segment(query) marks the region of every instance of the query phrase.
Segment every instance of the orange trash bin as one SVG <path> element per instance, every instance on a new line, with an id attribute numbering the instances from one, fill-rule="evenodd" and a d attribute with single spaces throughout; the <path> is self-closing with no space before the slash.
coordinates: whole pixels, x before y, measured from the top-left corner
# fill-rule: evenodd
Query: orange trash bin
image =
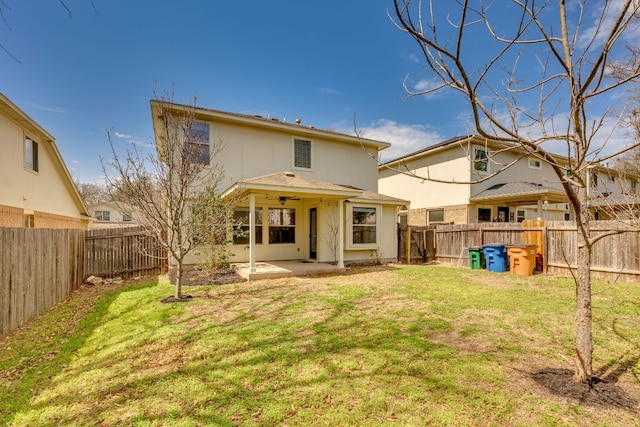
<path id="1" fill-rule="evenodd" d="M 536 245 L 518 244 L 520 245 L 507 245 L 507 251 L 509 258 L 510 273 L 525 276 L 530 276 L 532 275 L 536 265 Z"/>

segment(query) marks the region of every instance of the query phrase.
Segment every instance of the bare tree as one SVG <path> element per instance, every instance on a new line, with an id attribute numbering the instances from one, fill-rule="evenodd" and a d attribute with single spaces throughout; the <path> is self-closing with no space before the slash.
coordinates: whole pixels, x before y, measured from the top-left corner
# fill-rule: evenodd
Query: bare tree
<path id="1" fill-rule="evenodd" d="M 499 3 L 500 15 L 483 1 L 460 0 L 455 2 L 394 0 L 394 12 L 391 18 L 399 29 L 406 33 L 418 43 L 427 70 L 433 75 L 433 84 L 426 90 L 411 90 L 410 79 L 404 81 L 410 97 L 446 89 L 463 97 L 470 108 L 472 126 L 480 136 L 517 148 L 551 165 L 577 216 L 578 250 L 574 279 L 576 284 L 575 351 L 575 380 L 590 385 L 593 381 L 592 354 L 591 261 L 592 246 L 608 234 L 591 235 L 588 190 L 589 169 L 638 146 L 637 140 L 623 147 L 605 149 L 621 122 L 621 116 L 614 113 L 612 97 L 640 77 L 640 67 L 634 56 L 629 56 L 624 44 L 636 29 L 640 3 L 636 0 L 581 0 L 567 4 L 566 0 L 514 0 Z M 625 69 L 626 75 L 611 75 L 613 65 Z M 570 164 L 553 155 L 558 146 Z"/>
<path id="2" fill-rule="evenodd" d="M 191 106 L 173 104 L 173 93 L 165 94 L 151 102 L 154 125 L 156 132 L 156 152 L 144 153 L 142 148 L 135 145 L 126 149 L 125 154 L 120 154 L 108 132 L 113 158 L 108 164 L 102 162 L 109 191 L 113 194 L 117 192 L 118 200 L 132 206 L 141 217 L 141 222 L 148 234 L 156 238 L 157 242 L 167 251 L 175 267 L 175 299 L 182 299 L 182 283 L 185 257 L 197 247 L 206 244 L 204 228 L 218 222 L 207 216 L 207 212 L 220 212 L 216 209 L 208 209 L 208 205 L 221 203 L 220 199 L 212 196 L 223 178 L 223 171 L 220 165 L 214 163 L 213 159 L 223 146 L 222 141 L 210 141 L 208 124 L 196 121 L 195 97 Z M 109 167 L 116 173 L 111 175 Z"/>
<path id="3" fill-rule="evenodd" d="M 89 206 L 97 203 L 111 201 L 108 190 L 107 190 L 106 186 L 99 184 L 91 182 L 83 182 L 77 179 L 74 179 L 74 183 L 85 205 Z"/>

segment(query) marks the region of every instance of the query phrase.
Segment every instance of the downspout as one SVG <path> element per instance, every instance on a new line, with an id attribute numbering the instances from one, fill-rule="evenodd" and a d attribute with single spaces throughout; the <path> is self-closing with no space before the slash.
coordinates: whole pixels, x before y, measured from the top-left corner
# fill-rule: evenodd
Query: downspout
<path id="1" fill-rule="evenodd" d="M 256 241 L 255 230 L 255 196 L 253 193 L 249 195 L 249 259 L 250 273 L 256 273 L 255 250 Z"/>
<path id="2" fill-rule="evenodd" d="M 345 236 L 344 231 L 344 202 L 341 198 L 338 202 L 339 219 L 338 242 L 338 263 L 337 267 L 343 270 L 344 266 L 344 240 Z"/>

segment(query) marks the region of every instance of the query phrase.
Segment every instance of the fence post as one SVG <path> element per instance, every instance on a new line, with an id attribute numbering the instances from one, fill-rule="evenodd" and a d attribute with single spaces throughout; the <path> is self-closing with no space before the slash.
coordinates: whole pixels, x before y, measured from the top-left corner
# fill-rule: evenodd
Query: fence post
<path id="1" fill-rule="evenodd" d="M 411 227 L 407 225 L 407 231 L 406 242 L 405 247 L 406 245 L 405 251 L 406 249 L 407 264 L 411 264 Z"/>
<path id="2" fill-rule="evenodd" d="M 544 245 L 542 256 L 543 258 L 543 273 L 547 274 L 548 270 L 548 249 L 549 245 L 548 236 L 548 230 L 545 222 L 545 225 L 542 230 L 542 241 Z"/>

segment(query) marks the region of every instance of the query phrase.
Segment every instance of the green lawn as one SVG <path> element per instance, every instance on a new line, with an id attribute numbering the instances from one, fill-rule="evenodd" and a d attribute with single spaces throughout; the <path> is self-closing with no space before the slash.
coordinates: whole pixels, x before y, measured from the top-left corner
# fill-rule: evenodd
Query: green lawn
<path id="1" fill-rule="evenodd" d="M 152 280 L 116 288 L 85 288 L 12 335 L 0 340 L 0 425 L 138 425 L 142 426 L 275 425 L 377 426 L 382 425 L 601 425 L 640 426 L 640 285 L 594 283 L 594 357 L 599 378 L 607 379 L 609 388 L 575 397 L 555 393 L 544 384 L 549 373 L 564 374 L 572 368 L 574 288 L 570 280 L 545 276 L 523 277 L 439 266 L 414 266 L 388 269 L 356 269 L 344 276 L 280 279 L 220 286 L 185 288 L 195 298 L 187 303 L 163 304 L 159 301 L 173 292 L 165 280 Z"/>

